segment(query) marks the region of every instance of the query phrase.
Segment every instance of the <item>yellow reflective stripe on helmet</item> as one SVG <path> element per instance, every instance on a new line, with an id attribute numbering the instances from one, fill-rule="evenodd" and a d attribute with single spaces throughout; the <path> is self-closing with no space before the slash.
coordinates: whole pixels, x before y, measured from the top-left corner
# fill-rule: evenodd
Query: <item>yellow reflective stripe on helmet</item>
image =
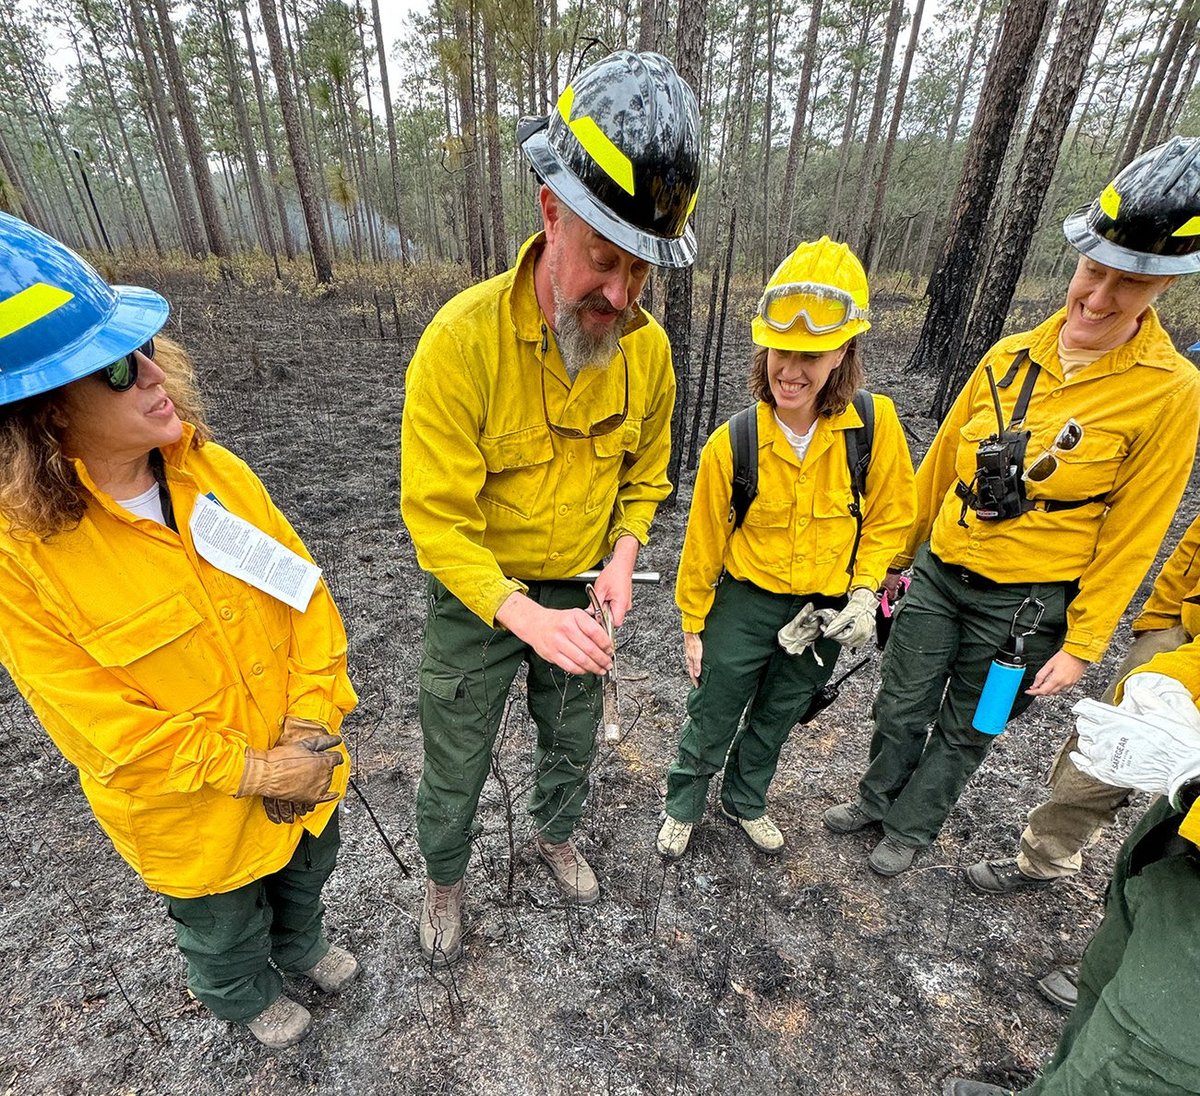
<path id="1" fill-rule="evenodd" d="M 688 207 L 686 216 L 690 217 L 696 206 L 699 192 L 699 188 L 698 186 L 695 192 L 694 192 Z"/>
<path id="2" fill-rule="evenodd" d="M 633 167 L 631 161 L 610 139 L 590 116 L 571 120 L 574 95 L 573 87 L 569 85 L 559 97 L 557 108 L 560 114 L 584 149 L 598 166 L 618 185 L 632 196 L 635 192 Z"/>
<path id="3" fill-rule="evenodd" d="M 1181 226 L 1172 233 L 1173 236 L 1180 237 L 1195 236 L 1200 235 L 1200 216 L 1193 216 Z"/>
<path id="4" fill-rule="evenodd" d="M 1114 220 L 1117 219 L 1121 200 L 1120 196 L 1113 185 L 1110 183 L 1101 194 L 1099 199 L 1099 203 L 1102 210 L 1108 217 Z"/>
<path id="5" fill-rule="evenodd" d="M 75 295 L 63 289 L 39 282 L 0 302 L 0 339 L 12 334 L 52 313 L 72 299 Z"/>

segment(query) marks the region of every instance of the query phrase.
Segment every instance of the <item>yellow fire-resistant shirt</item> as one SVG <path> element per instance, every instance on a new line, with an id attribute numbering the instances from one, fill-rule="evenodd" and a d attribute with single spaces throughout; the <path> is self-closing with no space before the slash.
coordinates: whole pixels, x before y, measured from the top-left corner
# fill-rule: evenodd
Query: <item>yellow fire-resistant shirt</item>
<path id="1" fill-rule="evenodd" d="M 401 447 L 401 508 L 420 564 L 489 625 L 504 600 L 528 581 L 566 578 L 595 566 L 622 535 L 630 533 L 645 544 L 657 505 L 671 490 L 666 474 L 675 386 L 668 340 L 658 323 L 642 312 L 621 337 L 621 351 L 605 369 L 585 369 L 571 382 L 538 304 L 533 282 L 534 262 L 545 240 L 539 233 L 524 244 L 513 269 L 458 294 L 439 311 L 424 332 L 407 372 Z M 623 410 L 628 384 L 628 414 L 620 427 L 593 437 L 562 437 L 549 424 L 587 434 Z"/>
<path id="2" fill-rule="evenodd" d="M 268 821 L 259 796 L 236 799 L 247 746 L 265 750 L 276 742 L 286 713 L 325 723 L 335 732 L 357 699 L 346 674 L 346 634 L 324 581 L 320 581 L 304 614 L 213 567 L 197 556 L 187 527 L 197 494 L 212 493 L 224 507 L 303 556 L 305 547 L 243 461 L 213 442 L 192 449 L 193 428 L 186 426 L 183 440 L 162 453 L 179 533 L 129 512 L 98 491 L 80 461 L 75 468 L 91 495 L 81 525 L 40 542 L 0 532 L 0 659 L 54 742 L 78 770 L 83 791 L 118 852 L 153 890 L 184 898 L 233 890 L 286 865 L 305 828 L 319 835 L 337 805 L 331 801 L 290 826 Z M 333 790 L 342 796 L 348 783 L 349 761 L 334 769 Z"/>
<path id="3" fill-rule="evenodd" d="M 1159 548 L 1189 478 L 1200 425 L 1200 377 L 1192 363 L 1177 353 L 1151 307 L 1133 339 L 1064 379 L 1056 351 L 1065 308 L 1032 330 L 1002 339 L 990 349 L 950 409 L 917 473 L 918 517 L 897 567 L 907 566 L 926 538 L 937 557 L 1000 582 L 1025 583 L 1079 580 L 1080 592 L 1070 606 L 1064 650 L 1088 662 L 1100 660 L 1119 619 Z M 1029 499 L 1079 500 L 1103 495 L 1103 501 L 1055 512 L 1034 510 L 1008 520 L 982 521 L 969 509 L 959 525 L 962 503 L 954 493 L 957 482 L 970 483 L 975 473 L 977 446 L 998 428 L 984 365 L 990 363 L 999 382 L 1022 349 L 1041 367 L 1023 427 L 1031 431 L 1025 463 L 1029 468 L 1050 446 L 1071 417 L 1084 428 L 1077 447 L 1057 454 L 1057 467 L 1043 482 L 1026 484 Z M 1028 367 L 1027 362 L 1000 396 L 1007 428 Z"/>
<path id="4" fill-rule="evenodd" d="M 852 577 L 847 571 L 856 530 L 844 431 L 864 425 L 852 402 L 839 415 L 819 417 L 802 463 L 777 424 L 772 406 L 760 401 L 757 407 L 758 453 L 758 493 L 739 528 L 734 531 L 731 510 L 733 460 L 728 421 L 716 429 L 702 450 L 676 583 L 676 599 L 685 632 L 702 632 L 722 570 L 774 593 L 840 595 L 856 585 L 878 589 L 892 560 L 904 542 L 915 511 L 914 470 L 892 400 L 875 394 L 875 430 L 862 507 L 864 524 Z"/>
<path id="5" fill-rule="evenodd" d="M 1181 625 L 1190 637 L 1200 636 L 1200 516 L 1193 521 L 1157 576 L 1150 595 L 1131 627 L 1134 632 L 1161 630 Z"/>

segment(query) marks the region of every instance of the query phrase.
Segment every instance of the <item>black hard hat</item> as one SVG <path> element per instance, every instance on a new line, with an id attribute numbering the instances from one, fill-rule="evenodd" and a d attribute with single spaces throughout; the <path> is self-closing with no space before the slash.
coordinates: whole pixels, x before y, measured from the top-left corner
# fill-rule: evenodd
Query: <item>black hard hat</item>
<path id="1" fill-rule="evenodd" d="M 687 223 L 696 201 L 700 168 L 699 114 L 695 95 L 668 60 L 657 53 L 618 51 L 584 69 L 560 95 L 556 110 L 547 118 L 522 120 L 517 137 L 536 174 L 571 210 L 612 243 L 655 265 L 686 268 L 695 258 L 695 237 Z"/>
<path id="2" fill-rule="evenodd" d="M 1094 202 L 1073 212 L 1064 222 L 1064 234 L 1072 246 L 1095 261 L 1116 269 L 1149 275 L 1172 275 L 1200 271 L 1200 138 L 1174 137 L 1166 143 L 1142 154 L 1125 167 Z"/>

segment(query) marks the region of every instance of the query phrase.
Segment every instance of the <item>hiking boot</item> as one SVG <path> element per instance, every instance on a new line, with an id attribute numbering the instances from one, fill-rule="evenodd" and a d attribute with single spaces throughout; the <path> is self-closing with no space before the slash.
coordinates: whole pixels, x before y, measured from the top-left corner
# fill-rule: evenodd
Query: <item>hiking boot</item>
<path id="1" fill-rule="evenodd" d="M 462 899 L 465 887 L 465 877 L 452 885 L 439 885 L 427 877 L 419 927 L 420 946 L 424 955 L 436 969 L 451 965 L 460 958 L 462 951 Z"/>
<path id="2" fill-rule="evenodd" d="M 1069 1011 L 1076 1005 L 1078 994 L 1078 980 L 1079 972 L 1077 967 L 1066 967 L 1053 970 L 1037 982 L 1038 991 L 1048 1000 L 1060 1008 Z"/>
<path id="3" fill-rule="evenodd" d="M 1038 879 L 1027 875 L 1021 871 L 1015 858 L 982 860 L 967 867 L 964 872 L 966 880 L 975 891 L 985 894 L 1009 894 L 1046 888 L 1054 883 L 1055 879 Z"/>
<path id="4" fill-rule="evenodd" d="M 890 837 L 885 836 L 875 847 L 868 858 L 868 865 L 877 874 L 887 877 L 895 876 L 909 868 L 917 851 L 915 847 L 902 844 Z"/>
<path id="5" fill-rule="evenodd" d="M 316 984 L 325 993 L 338 993 L 348 985 L 359 973 L 360 967 L 355 957 L 348 950 L 332 944 L 326 954 L 313 967 L 299 973 Z"/>
<path id="6" fill-rule="evenodd" d="M 943 1090 L 943 1096 L 1015 1096 L 1010 1089 L 978 1081 L 960 1078 L 948 1078 L 945 1083 Z"/>
<path id="7" fill-rule="evenodd" d="M 301 1005 L 282 995 L 256 1016 L 246 1022 L 246 1026 L 254 1037 L 268 1049 L 281 1050 L 297 1044 L 308 1032 L 312 1024 L 311 1014 Z"/>
<path id="8" fill-rule="evenodd" d="M 863 830 L 878 820 L 870 817 L 862 809 L 856 799 L 827 809 L 823 815 L 823 823 L 827 829 L 839 834 L 847 834 Z"/>
<path id="9" fill-rule="evenodd" d="M 570 902 L 582 905 L 593 905 L 599 898 L 600 889 L 594 872 L 570 840 L 559 843 L 547 843 L 539 837 L 536 842 L 538 853 L 550 868 L 555 881 L 563 894 Z"/>
<path id="10" fill-rule="evenodd" d="M 694 826 L 693 822 L 682 822 L 667 816 L 661 827 L 656 840 L 656 849 L 661 856 L 668 859 L 679 859 L 684 853 L 688 845 Z"/>
<path id="11" fill-rule="evenodd" d="M 721 811 L 727 820 L 738 825 L 752 845 L 759 851 L 769 855 L 778 855 L 784 847 L 785 841 L 781 832 L 769 816 L 765 814 L 756 819 L 746 819 L 740 818 L 730 812 L 722 804 Z"/>

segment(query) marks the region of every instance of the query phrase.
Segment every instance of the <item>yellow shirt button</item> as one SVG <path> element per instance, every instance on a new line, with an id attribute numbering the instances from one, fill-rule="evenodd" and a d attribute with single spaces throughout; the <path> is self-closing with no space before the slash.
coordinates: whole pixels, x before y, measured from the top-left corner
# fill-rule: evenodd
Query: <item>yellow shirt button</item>
<path id="1" fill-rule="evenodd" d="M 227 621 L 233 619 L 233 611 L 227 606 L 225 606 L 220 609 L 219 614 L 221 618 Z"/>
<path id="2" fill-rule="evenodd" d="M 255 662 L 252 667 L 252 673 L 256 676 L 262 676 L 264 669 L 263 665 L 259 662 Z"/>

